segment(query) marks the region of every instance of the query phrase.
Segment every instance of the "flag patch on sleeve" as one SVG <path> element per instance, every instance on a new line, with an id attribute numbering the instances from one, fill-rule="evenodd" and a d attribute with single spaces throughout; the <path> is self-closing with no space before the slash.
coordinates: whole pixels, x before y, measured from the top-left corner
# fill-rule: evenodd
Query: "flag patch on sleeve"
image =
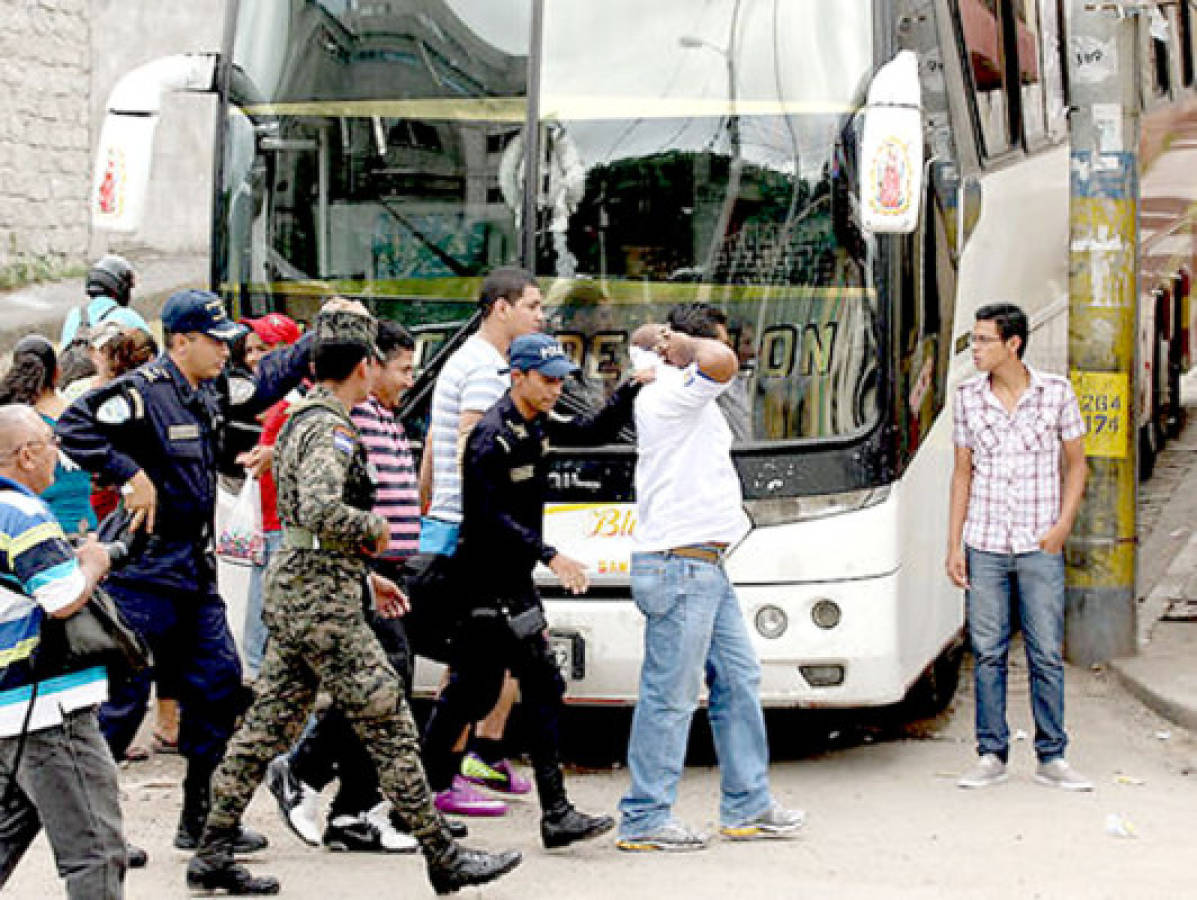
<path id="1" fill-rule="evenodd" d="M 352 455 L 356 444 L 353 436 L 349 429 L 343 426 L 336 426 L 333 431 L 333 444 L 335 449 L 347 455 Z"/>

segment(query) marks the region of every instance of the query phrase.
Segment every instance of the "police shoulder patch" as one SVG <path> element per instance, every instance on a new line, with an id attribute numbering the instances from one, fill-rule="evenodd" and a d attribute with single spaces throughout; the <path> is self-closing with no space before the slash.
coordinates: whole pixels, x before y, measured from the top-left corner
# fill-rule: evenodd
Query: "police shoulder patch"
<path id="1" fill-rule="evenodd" d="M 334 448 L 347 455 L 352 455 L 356 446 L 356 441 L 351 431 L 347 427 L 338 425 L 334 427 L 332 434 L 332 439 Z"/>
<path id="2" fill-rule="evenodd" d="M 256 385 L 253 379 L 239 375 L 230 377 L 228 382 L 229 390 L 229 400 L 232 405 L 243 405 L 253 398 L 256 392 Z"/>
<path id="3" fill-rule="evenodd" d="M 115 425 L 127 422 L 132 418 L 132 408 L 125 396 L 119 394 L 104 401 L 98 408 L 96 412 L 96 419 L 103 424 Z"/>

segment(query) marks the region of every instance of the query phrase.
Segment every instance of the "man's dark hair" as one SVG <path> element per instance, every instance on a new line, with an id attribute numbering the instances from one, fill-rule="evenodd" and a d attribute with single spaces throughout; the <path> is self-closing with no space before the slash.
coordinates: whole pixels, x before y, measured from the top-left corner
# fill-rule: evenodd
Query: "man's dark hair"
<path id="1" fill-rule="evenodd" d="M 712 338 L 719 339 L 719 326 L 726 328 L 728 317 L 723 311 L 703 301 L 675 305 L 668 314 L 667 323 L 672 330 L 695 337 Z"/>
<path id="2" fill-rule="evenodd" d="M 500 299 L 505 299 L 513 303 L 521 297 L 527 287 L 538 285 L 531 272 L 515 267 L 501 267 L 490 272 L 483 281 L 478 304 L 484 318 L 490 315 L 495 303 Z"/>
<path id="3" fill-rule="evenodd" d="M 415 342 L 411 333 L 404 327 L 398 323 L 387 320 L 378 320 L 376 345 L 388 362 L 399 351 L 415 349 Z"/>
<path id="4" fill-rule="evenodd" d="M 312 361 L 316 381 L 344 382 L 353 372 L 355 368 L 367 355 L 367 347 L 357 343 L 327 342 L 317 342 L 312 353 Z"/>
<path id="5" fill-rule="evenodd" d="M 983 306 L 976 311 L 975 316 L 976 321 L 992 321 L 1003 342 L 1013 337 L 1021 338 L 1016 354 L 1021 359 L 1026 349 L 1028 338 L 1028 322 L 1025 312 L 1018 306 L 1008 303 L 994 303 Z"/>

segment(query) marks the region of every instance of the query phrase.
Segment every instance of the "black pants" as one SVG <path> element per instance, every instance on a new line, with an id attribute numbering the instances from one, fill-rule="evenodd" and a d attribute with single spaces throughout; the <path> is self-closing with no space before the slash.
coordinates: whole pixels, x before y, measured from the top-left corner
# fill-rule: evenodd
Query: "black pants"
<path id="1" fill-rule="evenodd" d="M 521 704 L 542 808 L 547 809 L 565 801 L 559 762 L 559 719 L 565 685 L 545 637 L 539 633 L 523 639 L 514 638 L 503 617 L 492 610 L 479 610 L 465 620 L 456 639 L 449 679 L 432 711 L 424 734 L 423 753 L 426 773 L 433 792 L 448 789 L 461 761 L 453 748 L 464 728 L 487 716 L 500 696 L 505 672 L 509 671 L 520 684 Z"/>
<path id="2" fill-rule="evenodd" d="M 319 714 L 314 728 L 306 731 L 291 753 L 292 772 L 298 779 L 320 791 L 335 778 L 339 778 L 339 788 L 329 810 L 329 819 L 344 815 L 355 816 L 370 809 L 382 800 L 377 774 L 373 761 L 341 710 L 334 705 Z M 410 703 L 411 683 L 414 664 L 402 619 L 381 618 L 371 609 L 366 609 L 366 619 L 400 677 Z"/>

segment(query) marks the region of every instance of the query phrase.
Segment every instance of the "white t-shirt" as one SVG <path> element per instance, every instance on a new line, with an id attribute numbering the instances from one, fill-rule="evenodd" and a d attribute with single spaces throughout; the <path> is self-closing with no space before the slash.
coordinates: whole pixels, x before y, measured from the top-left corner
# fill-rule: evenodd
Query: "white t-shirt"
<path id="1" fill-rule="evenodd" d="M 731 383 L 719 383 L 701 374 L 694 363 L 682 371 L 666 364 L 657 368 L 657 380 L 643 387 L 634 402 L 638 455 L 635 478 L 638 517 L 634 535 L 637 551 L 658 551 L 705 542 L 736 543 L 751 527 L 743 508 L 741 486 L 730 455 L 732 434 L 715 400 Z"/>
<path id="2" fill-rule="evenodd" d="M 470 337 L 447 361 L 438 377 L 433 396 L 430 421 L 433 458 L 433 493 L 428 516 L 456 524 L 462 520 L 462 488 L 459 453 L 458 431 L 462 413 L 468 411 L 484 413 L 503 396 L 510 384 L 507 359 L 498 349 L 479 334 Z"/>

